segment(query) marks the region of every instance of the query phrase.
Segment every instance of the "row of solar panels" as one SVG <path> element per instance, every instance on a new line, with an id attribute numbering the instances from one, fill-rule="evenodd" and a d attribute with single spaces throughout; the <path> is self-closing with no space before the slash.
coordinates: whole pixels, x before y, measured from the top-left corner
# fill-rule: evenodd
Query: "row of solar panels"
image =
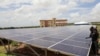
<path id="1" fill-rule="evenodd" d="M 69 53 L 75 55 L 83 56 L 87 56 L 90 48 L 91 39 L 84 39 L 89 36 L 89 31 L 90 25 L 82 25 L 80 26 L 70 26 L 58 27 L 42 28 L 34 28 L 24 29 L 20 29 L 4 30 L 0 30 L 0 37 L 16 41 L 21 42 L 32 45 L 32 46 L 36 46 L 42 48 L 44 48 L 56 50 L 60 52 Z"/>

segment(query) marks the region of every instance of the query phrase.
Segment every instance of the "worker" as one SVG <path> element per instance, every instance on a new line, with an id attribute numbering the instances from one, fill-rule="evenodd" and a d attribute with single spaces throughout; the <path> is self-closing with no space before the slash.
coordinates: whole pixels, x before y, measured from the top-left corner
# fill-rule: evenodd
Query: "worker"
<path id="1" fill-rule="evenodd" d="M 97 28 L 98 27 L 91 27 L 90 30 L 91 34 L 90 32 L 90 36 L 92 39 L 92 50 L 95 55 L 98 53 L 98 40 L 99 34 Z"/>

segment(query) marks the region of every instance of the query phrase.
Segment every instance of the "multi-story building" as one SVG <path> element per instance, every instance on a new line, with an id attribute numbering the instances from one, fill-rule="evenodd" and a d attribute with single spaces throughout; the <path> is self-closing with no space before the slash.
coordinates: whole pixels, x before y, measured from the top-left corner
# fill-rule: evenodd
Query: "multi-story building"
<path id="1" fill-rule="evenodd" d="M 67 23 L 67 19 L 62 19 L 56 20 L 56 18 L 51 19 L 53 20 L 40 20 L 40 26 L 42 27 L 46 27 L 59 26 L 65 26 Z"/>

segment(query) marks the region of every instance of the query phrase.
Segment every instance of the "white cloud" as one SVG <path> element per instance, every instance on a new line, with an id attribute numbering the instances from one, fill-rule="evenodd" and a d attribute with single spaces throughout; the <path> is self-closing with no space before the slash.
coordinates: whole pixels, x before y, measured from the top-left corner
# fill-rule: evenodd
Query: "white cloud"
<path id="1" fill-rule="evenodd" d="M 17 4 L 17 5 L 21 3 L 29 3 L 33 0 L 23 0 L 25 1 L 21 0 L 0 0 L 0 7 L 7 7 L 11 4 Z"/>
<path id="2" fill-rule="evenodd" d="M 98 14 L 96 15 L 100 14 L 100 3 L 98 3 L 92 10 L 91 14 Z"/>
<path id="3" fill-rule="evenodd" d="M 51 5 L 55 5 L 54 6 L 58 4 L 59 4 L 59 0 L 33 0 L 33 4 L 36 6 L 44 6 L 42 7 L 46 6 L 46 7 Z"/>
<path id="4" fill-rule="evenodd" d="M 79 0 L 70 0 L 66 0 L 62 3 L 63 0 L 0 0 L 0 7 L 7 8 L 5 7 L 10 7 L 8 6 L 12 4 L 16 4 L 16 6 L 18 6 L 22 3 L 28 3 L 31 5 L 23 5 L 18 8 L 15 9 L 17 10 L 3 11 L 1 12 L 0 10 L 0 26 L 16 26 L 31 25 L 39 25 L 39 20 L 42 19 L 49 19 L 54 17 L 58 18 L 63 15 L 66 15 L 62 13 L 67 12 L 77 7 L 78 5 L 79 7 Z M 80 12 L 72 13 L 68 13 L 70 14 L 70 18 L 74 20 L 72 21 L 77 21 L 82 20 L 87 17 L 89 18 L 91 18 L 86 15 L 93 15 L 94 17 L 98 17 L 97 16 L 96 14 L 100 15 L 99 12 L 100 9 L 98 8 L 100 8 L 99 5 L 95 5 L 97 6 L 93 8 L 95 9 L 92 9 L 92 12 L 85 15 L 85 13 L 81 15 Z M 94 0 L 80 0 L 82 2 L 92 2 L 96 0 Z M 88 10 L 89 9 L 84 10 L 83 8 L 82 11 L 84 11 L 84 12 Z M 64 18 L 66 17 L 61 17 Z M 87 19 L 84 19 L 85 20 Z"/>
<path id="5" fill-rule="evenodd" d="M 85 3 L 90 3 L 96 1 L 94 0 L 80 0 L 80 2 Z"/>
<path id="6" fill-rule="evenodd" d="M 76 13 L 70 13 L 70 18 L 69 22 L 74 22 L 81 21 L 81 16 L 79 12 L 74 12 Z"/>
<path id="7" fill-rule="evenodd" d="M 93 22 L 100 22 L 100 3 L 99 3 L 94 6 L 96 7 L 93 7 L 89 13 L 85 13 L 81 15 L 80 16 L 79 12 L 73 13 L 70 14 L 71 19 L 70 22 L 82 21 Z"/>
<path id="8" fill-rule="evenodd" d="M 90 14 L 93 20 L 96 21 L 100 21 L 100 3 L 96 4 L 96 5 L 92 10 Z"/>
<path id="9" fill-rule="evenodd" d="M 70 17 L 75 18 L 75 17 L 79 17 L 80 15 L 77 11 L 76 13 L 72 13 L 71 12 Z"/>
<path id="10" fill-rule="evenodd" d="M 30 25 L 39 25 L 39 20 L 42 19 L 47 19 L 55 17 L 59 17 L 63 12 L 68 11 L 73 8 L 77 6 L 78 4 L 77 5 L 77 0 L 69 0 L 65 2 L 64 3 L 66 4 L 61 4 L 62 0 L 23 0 L 25 1 L 21 0 L 0 0 L 0 7 L 8 7 L 9 4 L 13 4 L 16 3 L 14 4 L 19 5 L 21 3 L 27 3 L 25 2 L 30 3 L 31 3 L 30 7 L 29 5 L 24 5 L 19 8 L 17 8 L 17 9 L 12 11 L 8 11 L 0 13 L 0 15 L 3 15 L 1 16 L 0 17 L 1 18 L 3 19 L 0 19 L 0 21 L 5 22 L 4 24 L 0 23 L 3 25 L 0 25 L 1 26 L 15 26 Z"/>

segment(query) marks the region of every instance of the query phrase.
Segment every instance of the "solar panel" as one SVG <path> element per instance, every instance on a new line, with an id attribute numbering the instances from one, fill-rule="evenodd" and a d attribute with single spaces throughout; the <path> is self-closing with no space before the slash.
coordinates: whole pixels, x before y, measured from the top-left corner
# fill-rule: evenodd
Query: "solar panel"
<path id="1" fill-rule="evenodd" d="M 80 42 L 78 41 L 66 40 L 60 43 L 62 43 L 68 45 L 66 44 L 70 45 L 77 46 L 85 48 L 89 48 L 90 47 L 88 43 Z"/>
<path id="2" fill-rule="evenodd" d="M 58 42 L 62 40 L 63 39 L 53 38 L 48 37 L 45 37 L 41 38 L 41 39 L 49 41 Z"/>
<path id="3" fill-rule="evenodd" d="M 55 43 L 51 42 L 39 39 L 34 39 L 36 40 L 31 40 L 24 43 L 27 43 L 33 45 L 42 47 L 46 48 L 54 44 Z"/>
<path id="4" fill-rule="evenodd" d="M 20 42 L 22 42 L 27 40 L 34 39 L 32 37 L 28 36 L 24 35 L 26 36 L 20 36 L 10 37 L 9 39 L 13 40 L 17 41 L 16 40 Z"/>
<path id="5" fill-rule="evenodd" d="M 16 41 L 21 42 L 32 45 L 32 46 L 43 47 L 49 49 L 54 49 L 56 51 L 57 49 L 60 53 L 60 51 L 63 52 L 70 53 L 75 55 L 84 56 L 88 55 L 89 50 L 91 45 L 90 46 L 91 40 L 92 39 L 86 39 L 84 38 L 88 37 L 90 32 L 89 31 L 90 25 L 81 25 L 76 26 L 72 26 L 56 27 L 40 28 L 34 28 L 24 29 L 20 29 L 4 30 L 0 30 L 0 37 L 7 38 L 5 39 L 10 39 Z"/>
<path id="6" fill-rule="evenodd" d="M 70 40 L 80 41 L 81 42 L 85 42 L 90 43 L 90 40 L 83 39 L 79 38 L 70 38 Z"/>
<path id="7" fill-rule="evenodd" d="M 56 34 L 57 35 L 50 35 L 49 37 L 55 38 L 64 39 L 68 37 L 68 35 L 66 36 L 64 36 Z"/>
<path id="8" fill-rule="evenodd" d="M 68 52 L 74 54 L 76 55 L 74 56 L 87 56 L 88 50 L 88 49 L 81 48 L 79 47 L 75 47 L 70 45 L 58 44 L 54 46 L 51 48 L 56 49 L 60 51 Z"/>

